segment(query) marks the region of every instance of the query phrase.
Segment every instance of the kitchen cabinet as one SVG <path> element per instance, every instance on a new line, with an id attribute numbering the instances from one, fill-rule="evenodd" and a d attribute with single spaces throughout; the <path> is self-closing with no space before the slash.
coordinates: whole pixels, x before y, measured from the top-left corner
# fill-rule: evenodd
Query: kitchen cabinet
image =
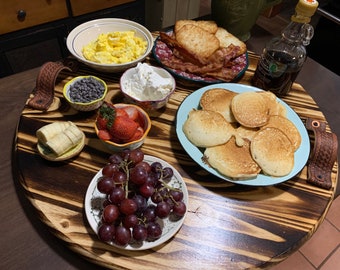
<path id="1" fill-rule="evenodd" d="M 14 0 L 10 1 L 2 0 L 0 3 L 1 16 L 0 17 L 0 34 L 3 34 L 45 23 L 58 20 L 59 19 L 67 18 L 69 14 L 66 1 L 54 0 L 34 0 L 26 1 Z"/>
<path id="2" fill-rule="evenodd" d="M 32 68 L 37 67 L 48 61 L 57 61 L 69 55 L 66 45 L 66 39 L 68 34 L 73 28 L 82 23 L 91 20 L 101 18 L 123 18 L 135 21 L 144 25 L 145 21 L 145 0 L 29 0 L 16 0 L 10 1 L 0 0 L 0 8 L 2 15 L 0 18 L 0 77 L 6 76 Z"/>
<path id="3" fill-rule="evenodd" d="M 70 0 L 70 5 L 72 13 L 73 16 L 77 16 L 100 10 L 106 8 L 110 8 L 110 7 L 128 3 L 130 2 L 134 2 L 134 0 L 85 0 L 87 1 L 81 0 Z M 83 3 L 86 2 L 86 4 Z"/>

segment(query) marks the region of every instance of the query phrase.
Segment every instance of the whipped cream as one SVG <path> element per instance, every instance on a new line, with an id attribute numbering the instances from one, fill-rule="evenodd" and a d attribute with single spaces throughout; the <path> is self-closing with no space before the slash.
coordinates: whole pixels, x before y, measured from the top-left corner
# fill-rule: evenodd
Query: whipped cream
<path id="1" fill-rule="evenodd" d="M 161 75 L 153 70 L 151 66 L 145 63 L 139 63 L 135 69 L 135 74 L 132 75 L 131 78 L 123 82 L 125 91 L 127 94 L 141 101 L 150 100 L 158 100 L 162 99 L 167 96 L 173 87 L 173 83 L 171 79 L 162 77 Z"/>

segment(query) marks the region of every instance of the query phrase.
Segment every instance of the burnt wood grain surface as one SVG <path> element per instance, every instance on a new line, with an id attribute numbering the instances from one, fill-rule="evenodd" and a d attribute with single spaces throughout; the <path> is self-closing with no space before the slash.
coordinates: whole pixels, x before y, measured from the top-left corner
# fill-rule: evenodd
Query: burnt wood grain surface
<path id="1" fill-rule="evenodd" d="M 119 89 L 119 79 L 121 74 L 100 74 L 82 65 L 77 73 L 63 71 L 59 75 L 55 89 L 55 97 L 61 102 L 57 109 L 44 113 L 25 107 L 20 116 L 14 145 L 13 174 L 35 210 L 28 215 L 36 215 L 62 243 L 94 264 L 113 269 L 232 269 L 266 268 L 283 260 L 300 247 L 311 237 L 323 220 L 332 201 L 337 181 L 337 161 L 333 168 L 332 175 L 332 190 L 324 190 L 306 183 L 306 166 L 297 176 L 279 185 L 267 187 L 251 187 L 226 182 L 204 171 L 187 155 L 178 140 L 175 129 L 176 113 L 179 106 L 186 96 L 203 85 L 176 78 L 176 90 L 165 108 L 150 113 L 152 128 L 142 148 L 145 153 L 165 160 L 177 169 L 182 176 L 187 186 L 189 194 L 188 213 L 181 228 L 175 236 L 163 244 L 150 250 L 140 251 L 127 251 L 102 243 L 90 227 L 85 216 L 84 205 L 85 194 L 89 183 L 100 168 L 107 162 L 110 152 L 98 139 L 93 128 L 96 112 L 77 112 L 70 107 L 62 97 L 62 88 L 67 81 L 78 75 L 97 75 L 107 82 L 109 91 L 106 100 L 115 103 L 124 101 Z M 36 149 L 37 140 L 35 134 L 36 130 L 46 124 L 58 120 L 72 121 L 86 133 L 86 144 L 80 155 L 70 160 L 61 162 L 50 162 L 40 157 Z M 291 106 L 304 122 L 308 116 L 326 122 L 325 117 L 313 99 L 300 84 L 294 83 L 292 90 L 283 100 Z M 249 85 L 259 56 L 249 52 L 249 68 L 238 83 Z M 158 65 L 151 56 L 146 60 L 154 65 Z M 314 137 L 310 136 L 312 146 Z"/>

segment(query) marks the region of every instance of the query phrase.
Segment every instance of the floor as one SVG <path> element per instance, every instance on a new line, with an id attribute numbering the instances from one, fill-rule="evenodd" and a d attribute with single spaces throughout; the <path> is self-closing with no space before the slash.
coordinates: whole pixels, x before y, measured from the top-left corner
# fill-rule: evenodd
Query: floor
<path id="1" fill-rule="evenodd" d="M 308 241 L 297 251 L 281 263 L 271 268 L 273 270 L 284 270 L 288 269 L 293 270 L 298 270 L 302 269 L 307 270 L 312 270 L 316 269 L 321 270 L 332 270 L 339 269 L 340 261 L 340 195 L 333 202 L 331 207 L 325 219 L 312 238 Z"/>
<path id="2" fill-rule="evenodd" d="M 325 219 L 310 240 L 309 240 L 297 251 L 281 263 L 271 268 L 271 270 L 298 270 L 302 269 L 307 270 L 332 270 L 339 269 L 340 263 L 340 195 L 333 202 L 329 211 Z M 279 33 L 282 25 L 285 25 L 294 8 L 294 6 L 297 2 L 297 0 L 283 0 L 284 8 L 279 14 L 271 18 L 260 17 L 257 22 L 259 25 L 275 35 Z M 203 16 L 210 13 L 210 0 L 202 0 L 201 3 L 200 15 Z"/>

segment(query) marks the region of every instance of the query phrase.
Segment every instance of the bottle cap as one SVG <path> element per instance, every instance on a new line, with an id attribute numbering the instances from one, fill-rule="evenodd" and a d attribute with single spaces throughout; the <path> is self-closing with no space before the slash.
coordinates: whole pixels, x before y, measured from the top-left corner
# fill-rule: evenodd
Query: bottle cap
<path id="1" fill-rule="evenodd" d="M 298 4 L 296 6 L 295 10 L 298 15 L 309 17 L 313 16 L 316 11 L 319 4 L 318 1 L 314 0 L 299 0 Z"/>

